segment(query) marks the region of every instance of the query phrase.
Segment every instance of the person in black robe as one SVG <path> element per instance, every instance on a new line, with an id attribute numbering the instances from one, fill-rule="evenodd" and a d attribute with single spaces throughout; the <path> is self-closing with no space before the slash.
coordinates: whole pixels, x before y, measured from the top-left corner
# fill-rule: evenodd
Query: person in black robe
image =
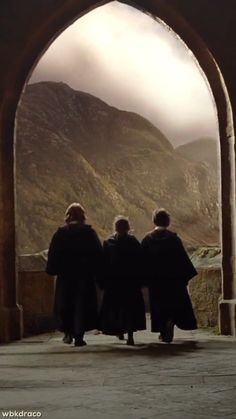
<path id="1" fill-rule="evenodd" d="M 145 310 L 143 297 L 141 289 L 141 282 L 142 278 L 141 271 L 141 246 L 137 239 L 129 233 L 130 228 L 128 218 L 121 216 L 117 216 L 114 223 L 115 232 L 108 240 L 104 241 L 104 252 L 105 274 L 103 285 L 104 293 L 100 316 L 100 329 L 104 334 L 122 337 L 126 333 L 128 333 L 127 345 L 134 345 L 133 332 L 145 329 L 146 325 Z"/>
<path id="2" fill-rule="evenodd" d="M 58 329 L 64 333 L 63 342 L 71 344 L 74 338 L 75 346 L 87 345 L 83 338 L 86 331 L 98 328 L 98 316 L 97 297 L 95 279 L 99 269 L 100 262 L 102 258 L 102 246 L 96 233 L 91 226 L 86 224 L 85 212 L 82 206 L 78 203 L 74 203 L 69 206 L 66 212 L 65 225 L 59 228 L 55 233 L 52 238 L 48 253 L 48 258 L 46 271 L 50 275 L 57 275 L 54 308 L 54 312 L 56 319 Z"/>
<path id="3" fill-rule="evenodd" d="M 141 243 L 144 259 L 145 269 L 149 294 L 151 318 L 151 328 L 152 332 L 160 332 L 160 339 L 166 342 L 171 342 L 174 335 L 174 325 L 184 330 L 192 330 L 197 328 L 197 324 L 188 292 L 187 287 L 189 280 L 194 277 L 197 273 L 178 235 L 168 229 L 170 222 L 170 215 L 163 209 L 161 210 L 156 210 L 153 215 L 153 221 L 155 225 L 155 229 L 146 235 Z"/>

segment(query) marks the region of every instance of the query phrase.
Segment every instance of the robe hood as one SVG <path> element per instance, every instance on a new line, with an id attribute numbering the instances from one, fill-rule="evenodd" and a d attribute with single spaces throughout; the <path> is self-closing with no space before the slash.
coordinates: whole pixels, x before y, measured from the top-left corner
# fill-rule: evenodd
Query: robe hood
<path id="1" fill-rule="evenodd" d="M 148 238 L 154 242 L 164 241 L 169 240 L 175 238 L 177 238 L 177 234 L 176 233 L 166 229 L 162 230 L 156 230 L 158 229 L 154 230 L 147 234 Z"/>

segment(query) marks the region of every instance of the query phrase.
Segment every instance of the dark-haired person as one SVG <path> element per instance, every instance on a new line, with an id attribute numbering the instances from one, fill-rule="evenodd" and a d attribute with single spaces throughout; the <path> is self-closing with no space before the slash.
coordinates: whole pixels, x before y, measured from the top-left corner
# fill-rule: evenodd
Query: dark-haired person
<path id="1" fill-rule="evenodd" d="M 141 289 L 141 247 L 139 242 L 133 235 L 129 234 L 130 227 L 128 219 L 122 216 L 117 216 L 114 221 L 114 233 L 108 240 L 104 241 L 105 278 L 103 283 L 104 293 L 100 316 L 100 329 L 104 334 L 118 336 L 122 337 L 123 334 L 128 333 L 127 345 L 134 345 L 133 332 L 145 329 L 146 325 L 144 302 Z"/>
<path id="2" fill-rule="evenodd" d="M 102 246 L 95 231 L 86 222 L 85 212 L 82 206 L 78 203 L 73 203 L 67 209 L 65 215 L 65 225 L 59 228 L 54 234 L 49 248 L 47 266 L 46 270 L 49 275 L 57 275 L 54 309 L 58 329 L 64 333 L 63 342 L 70 344 L 75 339 L 74 346 L 84 346 L 86 343 L 83 338 L 86 331 L 98 328 L 98 320 L 97 299 L 95 279 L 102 255 Z"/>
<path id="3" fill-rule="evenodd" d="M 170 222 L 170 215 L 163 209 L 154 211 L 153 216 L 154 229 L 144 237 L 141 244 L 143 252 L 149 292 L 151 319 L 151 328 L 152 332 L 160 332 L 160 338 L 165 342 L 171 342 L 174 335 L 174 325 L 184 330 L 192 330 L 197 328 L 197 324 L 188 292 L 187 287 L 189 280 L 194 277 L 197 273 L 178 235 L 168 229 Z"/>

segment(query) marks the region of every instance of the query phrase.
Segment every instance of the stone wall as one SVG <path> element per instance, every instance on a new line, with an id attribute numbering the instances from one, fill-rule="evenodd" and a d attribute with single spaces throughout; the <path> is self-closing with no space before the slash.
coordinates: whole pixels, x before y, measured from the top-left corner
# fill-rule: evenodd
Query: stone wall
<path id="1" fill-rule="evenodd" d="M 191 258 L 199 274 L 189 282 L 189 291 L 198 323 L 199 327 L 214 327 L 218 326 L 219 312 L 219 299 L 222 293 L 221 257 L 221 252 L 219 248 L 215 247 L 202 247 L 192 252 Z"/>
<path id="2" fill-rule="evenodd" d="M 19 302 L 23 309 L 23 335 L 27 336 L 51 331 L 55 329 L 55 323 L 53 317 L 53 306 L 55 287 L 55 278 L 48 275 L 45 271 L 45 258 L 43 254 L 29 255 L 21 256 L 19 259 Z"/>
<path id="3" fill-rule="evenodd" d="M 214 327 L 218 325 L 219 300 L 221 293 L 221 270 L 217 268 L 215 269 L 198 269 L 199 274 L 191 281 L 190 280 L 189 291 L 198 323 L 199 327 Z"/>
<path id="4" fill-rule="evenodd" d="M 55 330 L 55 322 L 53 318 L 53 306 L 55 287 L 55 279 L 45 273 L 46 254 L 43 252 L 35 255 L 24 255 L 19 258 L 19 289 L 20 303 L 23 308 L 23 318 L 24 336 L 27 336 Z M 218 301 L 221 294 L 221 278 L 220 259 L 216 261 L 214 257 L 209 257 L 209 253 L 192 257 L 197 268 L 199 275 L 190 281 L 189 290 L 198 322 L 199 327 L 214 327 L 218 325 Z M 146 311 L 149 311 L 148 292 L 145 288 L 143 291 L 146 307 Z M 98 292 L 99 303 L 101 303 L 101 293 Z"/>

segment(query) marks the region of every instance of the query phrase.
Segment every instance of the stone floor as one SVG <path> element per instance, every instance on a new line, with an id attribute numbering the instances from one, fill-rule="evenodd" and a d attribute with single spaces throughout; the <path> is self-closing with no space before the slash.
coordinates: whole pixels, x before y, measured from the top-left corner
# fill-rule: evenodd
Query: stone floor
<path id="1" fill-rule="evenodd" d="M 115 338 L 91 334 L 86 336 L 88 346 L 81 348 L 66 345 L 62 343 L 60 334 L 47 334 L 25 339 L 22 341 L 0 346 L 0 416 L 17 417 L 33 417 L 33 411 L 36 417 L 50 418 L 87 419 L 144 419 L 148 418 L 173 419 L 187 419 L 236 418 L 236 338 L 217 336 L 205 331 L 187 332 L 177 330 L 174 342 L 170 345 L 158 342 L 157 336 L 147 331 L 136 334 L 136 347 L 130 347 Z"/>

